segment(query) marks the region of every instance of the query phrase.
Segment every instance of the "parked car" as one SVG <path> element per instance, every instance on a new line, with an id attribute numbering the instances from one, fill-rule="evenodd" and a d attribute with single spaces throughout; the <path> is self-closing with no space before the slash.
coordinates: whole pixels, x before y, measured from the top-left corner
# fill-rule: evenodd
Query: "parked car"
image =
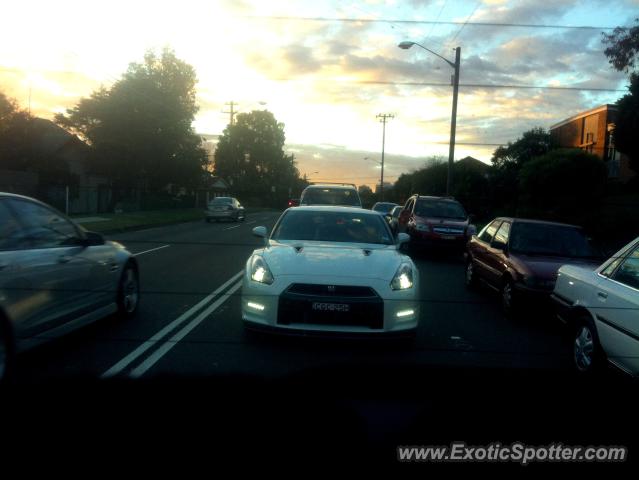
<path id="1" fill-rule="evenodd" d="M 265 238 L 265 248 L 256 249 L 247 261 L 242 286 L 242 319 L 248 328 L 294 333 L 312 332 L 319 333 L 386 335 L 414 335 L 419 319 L 419 273 L 412 260 L 399 251 L 400 244 L 408 240 L 408 236 L 401 233 L 396 240 L 382 216 L 372 211 L 356 208 L 318 206 L 314 207 L 300 207 L 284 211 L 269 237 L 265 227 L 253 228 L 254 235 Z"/>
<path id="2" fill-rule="evenodd" d="M 216 222 L 222 219 L 234 220 L 235 221 L 245 220 L 245 211 L 243 207 L 236 198 L 230 197 L 216 197 L 210 201 L 205 212 L 205 219 L 207 222 L 216 221 Z"/>
<path id="3" fill-rule="evenodd" d="M 333 184 L 324 183 L 320 184 L 313 184 L 306 187 L 302 193 L 300 200 L 300 206 L 319 205 L 345 206 L 352 207 L 362 207 L 362 203 L 356 188 L 354 184 Z"/>
<path id="4" fill-rule="evenodd" d="M 383 214 L 384 215 L 390 213 L 393 208 L 397 206 L 397 204 L 396 203 L 388 202 L 378 202 L 373 205 L 372 210 Z"/>
<path id="5" fill-rule="evenodd" d="M 639 375 L 639 238 L 636 238 L 595 270 L 569 265 L 560 268 L 552 296 L 559 318 L 570 325 L 574 334 L 572 346 L 572 357 L 575 368 L 581 373 L 592 373 L 604 365 L 606 360 L 626 372 L 634 376 Z"/>
<path id="6" fill-rule="evenodd" d="M 562 265 L 569 264 L 580 265 L 593 271 L 603 260 L 601 253 L 592 245 L 583 230 L 577 226 L 552 222 L 515 218 L 497 218 L 485 226 L 478 235 L 472 237 L 467 249 L 466 286 L 473 287 L 480 281 L 500 292 L 503 311 L 510 316 L 524 303 L 535 303 L 547 301 L 555 285 L 558 270 Z"/>
<path id="7" fill-rule="evenodd" d="M 470 222 L 470 218 L 460 203 L 451 197 L 440 197 L 413 195 L 407 201 L 399 217 L 398 223 L 400 228 L 410 235 L 410 247 L 424 248 L 441 247 L 448 248 L 459 252 L 463 252 L 468 241 L 475 232 L 474 227 Z"/>
<path id="8" fill-rule="evenodd" d="M 105 241 L 100 234 L 88 232 L 48 205 L 31 198 L 0 192 L 0 379 L 11 369 L 15 354 L 43 342 L 63 335 L 74 329 L 116 312 L 125 317 L 132 317 L 137 311 L 139 303 L 139 277 L 137 260 L 121 244 Z"/>
<path id="9" fill-rule="evenodd" d="M 299 206 L 300 200 L 298 199 L 289 199 L 287 203 L 287 208 Z"/>
<path id="10" fill-rule="evenodd" d="M 396 235 L 399 231 L 399 216 L 404 207 L 398 205 L 393 208 L 385 217 L 390 227 L 392 232 Z"/>

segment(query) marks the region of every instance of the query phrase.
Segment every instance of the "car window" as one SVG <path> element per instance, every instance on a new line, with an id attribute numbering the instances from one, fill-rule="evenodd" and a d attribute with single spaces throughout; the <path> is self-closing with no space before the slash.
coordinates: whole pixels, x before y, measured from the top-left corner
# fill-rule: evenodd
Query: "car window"
<path id="1" fill-rule="evenodd" d="M 529 255 L 537 255 L 556 256 L 574 258 L 600 258 L 601 254 L 592 246 L 581 229 L 569 226 L 542 223 L 524 222 L 516 222 L 511 229 L 510 250 L 514 253 L 519 253 Z"/>
<path id="2" fill-rule="evenodd" d="M 614 280 L 636 289 L 639 289 L 639 247 L 637 247 L 621 264 L 612 277 Z"/>
<path id="3" fill-rule="evenodd" d="M 310 188 L 305 191 L 302 198 L 301 203 L 307 205 L 331 205 L 354 206 L 360 206 L 361 204 L 358 196 L 356 190 L 352 189 L 341 189 L 326 187 L 328 188 Z"/>
<path id="4" fill-rule="evenodd" d="M 208 203 L 216 205 L 227 204 L 231 204 L 233 203 L 233 199 L 228 197 L 217 197 L 215 198 Z"/>
<path id="5" fill-rule="evenodd" d="M 371 214 L 362 214 L 343 212 L 324 212 L 291 210 L 286 213 L 277 226 L 271 238 L 275 240 L 292 240 L 309 241 L 384 244 L 389 245 L 395 243 L 382 216 Z"/>
<path id="6" fill-rule="evenodd" d="M 439 218 L 446 218 L 463 220 L 467 218 L 466 213 L 461 205 L 455 202 L 438 200 L 418 200 L 416 204 L 415 214 L 422 217 Z"/>
<path id="7" fill-rule="evenodd" d="M 20 220 L 30 244 L 30 248 L 47 248 L 72 245 L 77 243 L 79 236 L 78 230 L 75 225 L 53 210 L 30 201 L 16 200 L 11 199 L 9 202 L 12 209 Z"/>
<path id="8" fill-rule="evenodd" d="M 498 227 L 502 220 L 495 220 L 482 229 L 478 236 L 479 239 L 487 243 L 491 243 L 494 235 Z"/>
<path id="9" fill-rule="evenodd" d="M 4 201 L 0 201 L 0 250 L 14 250 L 26 247 L 27 245 L 27 240 L 24 231 L 16 218 L 9 209 Z"/>
<path id="10" fill-rule="evenodd" d="M 503 244 L 507 244 L 508 243 L 510 228 L 511 223 L 507 222 L 503 222 L 495 234 L 494 239 L 495 242 L 499 242 Z"/>
<path id="11" fill-rule="evenodd" d="M 391 215 L 395 218 L 397 218 L 401 212 L 403 208 L 404 207 L 399 206 L 395 206 L 397 207 L 394 207 L 391 213 Z"/>

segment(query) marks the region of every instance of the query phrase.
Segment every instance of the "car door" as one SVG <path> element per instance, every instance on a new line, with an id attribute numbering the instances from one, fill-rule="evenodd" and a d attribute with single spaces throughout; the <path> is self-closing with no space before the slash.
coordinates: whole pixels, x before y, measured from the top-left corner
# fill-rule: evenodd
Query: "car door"
<path id="1" fill-rule="evenodd" d="M 20 274 L 14 277 L 14 281 L 26 286 L 31 291 L 16 305 L 22 317 L 21 329 L 25 336 L 33 336 L 61 325 L 74 318 L 89 306 L 91 297 L 90 264 L 83 252 L 86 248 L 80 243 L 81 235 L 76 226 L 54 210 L 40 203 L 24 199 L 11 198 L 6 200 L 6 204 L 20 223 L 24 235 L 26 247 L 20 251 Z"/>
<path id="2" fill-rule="evenodd" d="M 610 359 L 621 367 L 635 374 L 639 373 L 639 244 L 637 244 L 623 260 L 617 264 L 615 270 L 607 268 L 599 275 L 594 300 L 596 304 L 594 310 L 598 323 L 598 332 L 601 344 Z"/>
<path id="3" fill-rule="evenodd" d="M 491 259 L 490 258 L 490 246 L 494 236 L 502 222 L 502 220 L 496 219 L 484 227 L 481 232 L 477 235 L 476 240 L 470 243 L 470 251 L 475 267 L 476 274 L 481 278 L 487 281 L 494 276 L 490 272 Z"/>
<path id="4" fill-rule="evenodd" d="M 398 222 L 399 228 L 399 232 L 404 232 L 408 231 L 408 227 L 412 217 L 412 213 L 415 201 L 415 197 L 411 197 L 406 203 L 403 210 L 400 214 Z"/>
<path id="5" fill-rule="evenodd" d="M 507 221 L 503 221 L 496 231 L 494 236 L 490 243 L 486 247 L 485 259 L 486 277 L 487 281 L 496 287 L 500 286 L 502 277 L 505 272 L 508 268 L 508 256 L 506 251 L 508 243 L 511 223 Z"/>

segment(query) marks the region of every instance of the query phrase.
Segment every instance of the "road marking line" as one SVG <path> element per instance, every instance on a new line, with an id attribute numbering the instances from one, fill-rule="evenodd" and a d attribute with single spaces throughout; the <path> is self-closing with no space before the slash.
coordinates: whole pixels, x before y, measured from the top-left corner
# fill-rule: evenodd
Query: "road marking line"
<path id="1" fill-rule="evenodd" d="M 246 225 L 248 225 L 256 223 L 256 221 L 249 221 L 251 222 L 246 222 Z"/>
<path id="2" fill-rule="evenodd" d="M 232 296 L 241 286 L 243 282 L 239 282 L 219 297 L 216 301 L 186 325 L 172 337 L 156 350 L 142 363 L 130 372 L 129 377 L 134 378 L 138 378 L 144 374 L 175 346 L 180 341 Z"/>
<path id="3" fill-rule="evenodd" d="M 238 225 L 224 229 L 225 230 L 229 230 L 237 228 L 238 228 L 242 225 Z"/>
<path id="4" fill-rule="evenodd" d="M 101 378 L 111 377 L 120 373 L 138 358 L 186 320 L 192 315 L 202 308 L 216 296 L 230 285 L 239 279 L 244 272 L 243 270 L 236 274 L 198 303 L 185 312 L 172 322 L 163 328 L 152 337 L 130 353 L 114 365 L 108 370 L 102 374 Z"/>
<path id="5" fill-rule="evenodd" d="M 155 248 L 140 252 L 131 254 L 134 256 L 137 256 L 141 255 L 155 251 L 160 250 L 171 246 L 167 244 L 168 245 L 165 245 Z"/>

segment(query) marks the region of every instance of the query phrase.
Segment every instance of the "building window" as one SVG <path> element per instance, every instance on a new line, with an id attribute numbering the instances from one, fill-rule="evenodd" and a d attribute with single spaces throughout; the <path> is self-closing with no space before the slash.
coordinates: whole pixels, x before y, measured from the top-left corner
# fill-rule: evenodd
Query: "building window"
<path id="1" fill-rule="evenodd" d="M 614 138 L 614 129 L 609 129 L 608 134 L 608 149 L 606 157 L 607 158 L 608 176 L 610 178 L 618 178 L 620 174 L 620 153 L 615 149 Z"/>

